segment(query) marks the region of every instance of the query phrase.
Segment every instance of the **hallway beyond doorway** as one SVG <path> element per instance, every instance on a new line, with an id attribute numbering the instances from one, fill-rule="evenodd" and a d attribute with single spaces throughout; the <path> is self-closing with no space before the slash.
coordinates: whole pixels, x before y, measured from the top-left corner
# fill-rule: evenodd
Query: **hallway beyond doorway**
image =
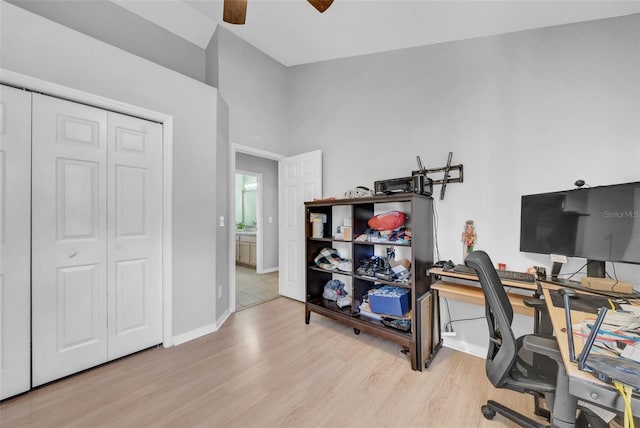
<path id="1" fill-rule="evenodd" d="M 278 288 L 278 283 L 279 271 L 263 274 L 257 274 L 254 269 L 238 265 L 236 265 L 236 310 L 239 311 L 279 297 Z"/>

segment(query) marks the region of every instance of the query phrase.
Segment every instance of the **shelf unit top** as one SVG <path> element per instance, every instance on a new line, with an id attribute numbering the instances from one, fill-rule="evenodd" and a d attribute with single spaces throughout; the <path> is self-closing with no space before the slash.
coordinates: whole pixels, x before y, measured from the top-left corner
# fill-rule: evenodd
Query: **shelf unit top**
<path id="1" fill-rule="evenodd" d="M 403 202 L 410 201 L 415 198 L 432 199 L 432 196 L 414 193 L 397 193 L 395 194 L 374 196 L 372 197 L 360 198 L 340 199 L 326 200 L 308 201 L 304 203 L 306 207 L 331 206 L 338 205 L 350 205 L 372 203 L 399 202 Z"/>

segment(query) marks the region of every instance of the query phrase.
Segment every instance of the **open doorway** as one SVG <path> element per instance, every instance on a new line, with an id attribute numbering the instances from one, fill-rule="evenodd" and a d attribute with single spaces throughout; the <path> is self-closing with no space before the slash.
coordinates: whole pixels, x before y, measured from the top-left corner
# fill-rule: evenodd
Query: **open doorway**
<path id="1" fill-rule="evenodd" d="M 304 223 L 300 221 L 304 212 L 304 201 L 322 197 L 322 153 L 319 149 L 287 157 L 252 147 L 232 143 L 229 158 L 230 166 L 228 203 L 231 209 L 231 219 L 235 216 L 234 188 L 235 182 L 236 158 L 245 153 L 253 158 L 274 161 L 278 171 L 276 189 L 277 199 L 275 213 L 270 223 L 268 212 L 265 205 L 262 218 L 266 218 L 271 227 L 257 228 L 256 264 L 257 263 L 256 275 L 279 271 L 278 295 L 304 302 L 305 292 L 305 269 L 300 267 L 305 266 L 304 255 L 305 236 Z M 237 306 L 236 295 L 235 240 L 235 227 L 228 227 L 229 236 L 230 310 L 235 313 Z M 264 250 L 259 243 L 270 241 L 274 246 L 272 251 Z M 277 231 L 270 239 L 266 235 L 266 230 L 276 226 Z M 267 254 L 276 259 L 272 267 L 265 261 Z M 260 236 L 265 232 L 262 240 Z M 252 170 L 244 165 L 245 169 Z"/>
<path id="2" fill-rule="evenodd" d="M 237 151 L 234 156 L 235 171 L 234 202 L 235 284 L 235 309 L 241 310 L 278 297 L 279 273 L 278 249 L 279 233 L 278 164 L 277 160 Z"/>

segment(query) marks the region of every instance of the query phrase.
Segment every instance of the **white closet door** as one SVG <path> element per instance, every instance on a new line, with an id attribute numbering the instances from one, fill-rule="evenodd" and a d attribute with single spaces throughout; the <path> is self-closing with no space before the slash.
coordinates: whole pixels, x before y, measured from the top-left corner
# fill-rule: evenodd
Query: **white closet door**
<path id="1" fill-rule="evenodd" d="M 30 386 L 30 212 L 31 100 L 31 93 L 0 85 L 0 400 L 28 390 Z"/>
<path id="2" fill-rule="evenodd" d="M 157 123 L 109 112 L 108 121 L 108 277 L 109 360 L 158 344 L 162 341 L 162 127 Z"/>
<path id="3" fill-rule="evenodd" d="M 32 242 L 32 296 L 33 328 L 32 335 L 33 387 L 107 361 L 107 236 L 107 193 L 107 113 L 102 110 L 38 94 L 33 94 L 32 162 L 33 207 Z"/>

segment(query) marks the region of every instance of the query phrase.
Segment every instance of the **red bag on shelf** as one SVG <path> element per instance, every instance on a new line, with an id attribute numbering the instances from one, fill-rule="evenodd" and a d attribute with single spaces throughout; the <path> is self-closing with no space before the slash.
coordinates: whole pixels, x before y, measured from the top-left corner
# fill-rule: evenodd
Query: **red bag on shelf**
<path id="1" fill-rule="evenodd" d="M 381 213 L 376 215 L 368 220 L 368 226 L 375 230 L 381 231 L 397 229 L 405 223 L 407 217 L 405 213 L 398 211 L 388 211 L 390 212 Z"/>

